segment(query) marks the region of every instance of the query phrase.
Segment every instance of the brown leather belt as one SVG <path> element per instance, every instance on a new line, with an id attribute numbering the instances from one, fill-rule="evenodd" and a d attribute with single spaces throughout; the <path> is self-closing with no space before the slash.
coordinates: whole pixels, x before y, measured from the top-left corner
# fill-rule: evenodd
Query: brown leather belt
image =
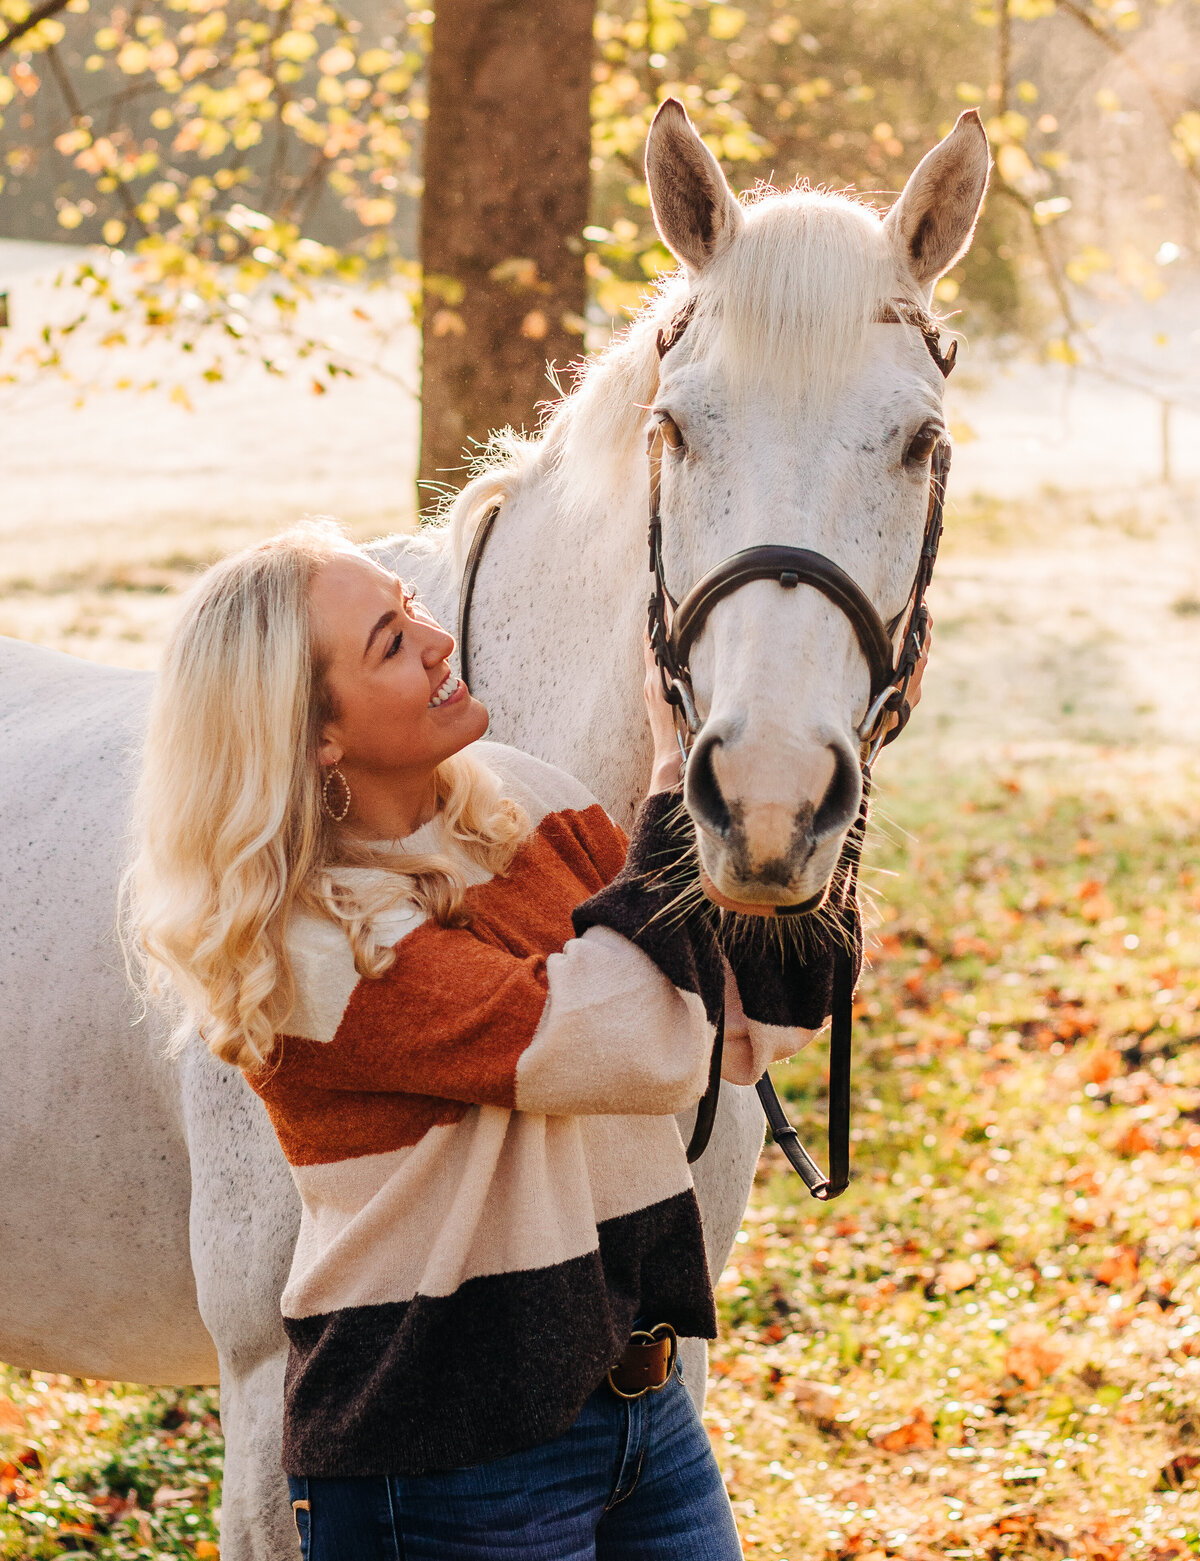
<path id="1" fill-rule="evenodd" d="M 662 1323 L 649 1330 L 635 1330 L 621 1358 L 607 1373 L 607 1381 L 614 1392 L 623 1399 L 636 1399 L 647 1393 L 661 1390 L 670 1381 L 678 1355 L 678 1342 L 673 1325 Z"/>

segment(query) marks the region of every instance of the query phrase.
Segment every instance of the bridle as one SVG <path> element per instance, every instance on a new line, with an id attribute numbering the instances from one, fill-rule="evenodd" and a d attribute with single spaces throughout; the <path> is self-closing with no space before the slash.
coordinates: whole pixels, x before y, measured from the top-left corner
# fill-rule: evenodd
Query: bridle
<path id="1" fill-rule="evenodd" d="M 666 698 L 675 711 L 676 733 L 684 766 L 702 724 L 695 705 L 688 659 L 714 605 L 753 580 L 775 580 L 786 591 L 806 584 L 821 592 L 849 619 L 871 674 L 868 710 L 857 730 L 863 779 L 863 805 L 846 838 L 834 881 L 841 911 L 852 907 L 865 828 L 871 768 L 882 746 L 897 736 L 909 718 L 907 692 L 922 652 L 929 621 L 925 600 L 940 540 L 951 446 L 941 437 L 932 451 L 927 518 L 914 583 L 904 608 L 886 624 L 863 589 L 837 563 L 812 550 L 777 543 L 743 549 L 715 565 L 677 602 L 667 587 L 664 573 L 661 498 L 662 427 L 656 424 L 649 437 L 649 553 L 653 586 L 648 609 L 649 636 Z M 835 959 L 830 1051 L 828 1128 L 829 1172 L 825 1175 L 799 1141 L 766 1071 L 756 1086 L 772 1136 L 814 1197 L 828 1201 L 849 1185 L 850 1073 L 854 973 L 849 947 L 841 947 Z M 472 598 L 481 559 L 501 506 L 494 503 L 479 521 L 465 564 L 458 613 L 458 645 L 461 676 L 469 684 L 469 635 Z M 699 1159 L 711 1137 L 719 1097 L 724 1031 L 724 1011 L 718 1017 L 708 1081 L 686 1152 L 689 1163 Z M 877 322 L 914 324 L 944 378 L 954 367 L 957 342 L 942 355 L 936 321 L 908 301 L 896 300 L 880 308 Z M 660 362 L 683 336 L 697 305 L 694 295 L 657 336 Z M 828 899 L 830 890 L 800 905 L 776 908 L 776 915 L 803 915 L 815 910 Z M 898 655 L 893 653 L 893 638 L 908 613 Z"/>
<path id="2" fill-rule="evenodd" d="M 906 605 L 886 624 L 868 595 L 844 569 L 820 552 L 773 543 L 740 550 L 715 565 L 677 602 L 665 582 L 661 504 L 662 426 L 656 422 L 649 436 L 649 555 L 653 586 L 648 608 L 648 633 L 667 701 L 672 704 L 683 765 L 701 726 L 691 682 L 690 654 L 714 606 L 751 581 L 774 580 L 787 591 L 805 584 L 819 591 L 849 619 L 871 674 L 867 713 L 858 728 L 864 803 L 846 838 L 834 881 L 843 913 L 854 903 L 872 766 L 882 746 L 899 734 L 910 714 L 907 692 L 921 655 L 929 623 L 925 599 L 940 541 L 950 457 L 949 440 L 940 437 L 933 448 L 925 529 L 914 580 Z M 853 970 L 850 949 L 842 945 L 835 956 L 829 1078 L 829 1174 L 822 1173 L 791 1126 L 767 1071 L 756 1086 L 772 1135 L 813 1196 L 828 1201 L 849 1185 L 850 1064 L 852 1035 Z M 707 1089 L 699 1107 L 687 1151 L 689 1163 L 699 1158 L 710 1140 L 719 1097 L 724 1031 L 724 1012 L 718 1018 Z M 957 342 L 943 355 L 936 321 L 906 301 L 895 300 L 876 313 L 877 322 L 915 324 L 940 372 L 946 378 L 955 364 Z M 657 337 L 660 362 L 685 333 L 697 305 L 694 295 Z M 827 891 L 802 904 L 775 908 L 776 915 L 804 915 L 826 903 Z M 907 613 L 899 654 L 894 656 L 893 641 Z"/>

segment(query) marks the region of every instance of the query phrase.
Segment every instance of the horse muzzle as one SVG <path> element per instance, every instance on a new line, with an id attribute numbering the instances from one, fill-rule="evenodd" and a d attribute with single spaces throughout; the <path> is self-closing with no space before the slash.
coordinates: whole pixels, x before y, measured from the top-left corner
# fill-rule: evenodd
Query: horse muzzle
<path id="1" fill-rule="evenodd" d="M 777 759 L 769 764 L 758 763 L 748 743 L 710 724 L 697 740 L 688 761 L 683 797 L 696 829 L 701 866 L 717 895 L 742 907 L 761 906 L 765 912 L 821 899 L 835 867 L 845 834 L 856 818 L 861 800 L 862 782 L 857 757 L 848 743 L 815 744 L 796 756 L 785 778 Z"/>

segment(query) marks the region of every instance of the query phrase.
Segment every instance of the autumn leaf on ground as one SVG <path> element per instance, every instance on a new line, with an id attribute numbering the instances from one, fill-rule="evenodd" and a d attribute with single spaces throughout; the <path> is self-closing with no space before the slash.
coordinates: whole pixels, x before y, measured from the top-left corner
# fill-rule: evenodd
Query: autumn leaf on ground
<path id="1" fill-rule="evenodd" d="M 1086 1059 L 1081 1069 L 1081 1078 L 1086 1082 L 1101 1085 L 1116 1077 L 1122 1070 L 1123 1059 L 1121 1053 L 1111 1048 L 1104 1048 L 1094 1053 Z"/>
<path id="2" fill-rule="evenodd" d="M 958 1259 L 945 1264 L 939 1273 L 939 1281 L 948 1293 L 955 1293 L 971 1287 L 977 1283 L 979 1275 L 973 1264 L 965 1259 Z"/>
<path id="3" fill-rule="evenodd" d="M 24 1431 L 26 1426 L 26 1419 L 23 1411 L 14 1401 L 6 1397 L 0 1397 L 0 1433 L 6 1432 L 11 1433 Z"/>
<path id="4" fill-rule="evenodd" d="M 1102 1261 L 1095 1270 L 1095 1278 L 1100 1283 L 1114 1288 L 1137 1283 L 1139 1262 L 1137 1248 L 1123 1245 L 1118 1251 Z"/>
<path id="5" fill-rule="evenodd" d="M 880 1428 L 871 1434 L 870 1440 L 880 1451 L 897 1452 L 932 1448 L 935 1444 L 933 1427 L 923 1407 L 917 1407 L 906 1420 L 896 1425 Z"/>
<path id="6" fill-rule="evenodd" d="M 1063 1353 L 1051 1345 L 1045 1337 L 1014 1330 L 1011 1344 L 1004 1361 L 1005 1370 L 1028 1388 L 1035 1389 L 1061 1365 L 1064 1358 Z"/>
<path id="7" fill-rule="evenodd" d="M 831 1420 L 842 1411 L 843 1406 L 840 1389 L 813 1381 L 797 1380 L 792 1383 L 791 1392 L 797 1411 L 816 1420 Z"/>
<path id="8" fill-rule="evenodd" d="M 1154 1140 L 1141 1123 L 1135 1122 L 1121 1135 L 1114 1147 L 1117 1153 L 1124 1157 L 1131 1157 L 1152 1150 L 1156 1147 Z"/>

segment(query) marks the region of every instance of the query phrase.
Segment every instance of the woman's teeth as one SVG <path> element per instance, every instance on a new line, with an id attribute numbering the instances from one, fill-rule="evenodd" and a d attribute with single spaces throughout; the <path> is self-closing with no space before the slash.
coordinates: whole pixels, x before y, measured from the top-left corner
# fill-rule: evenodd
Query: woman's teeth
<path id="1" fill-rule="evenodd" d="M 429 703 L 429 708 L 436 708 L 443 704 L 457 692 L 460 680 L 451 672 L 447 676 Z"/>

